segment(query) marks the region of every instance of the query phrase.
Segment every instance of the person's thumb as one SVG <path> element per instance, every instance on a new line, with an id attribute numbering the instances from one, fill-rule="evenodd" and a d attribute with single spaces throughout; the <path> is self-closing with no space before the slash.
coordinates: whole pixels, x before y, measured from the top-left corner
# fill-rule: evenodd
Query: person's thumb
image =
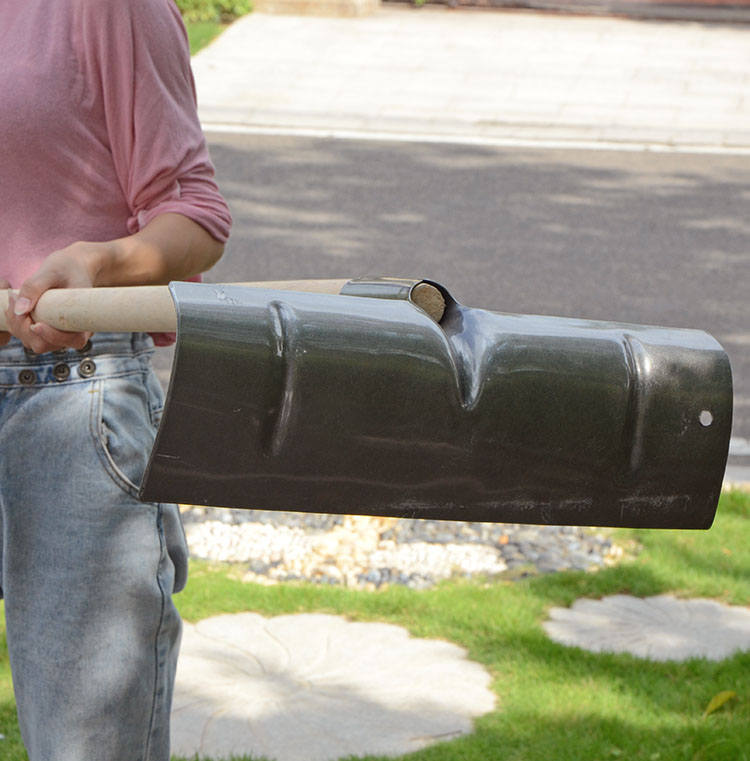
<path id="1" fill-rule="evenodd" d="M 16 297 L 14 305 L 14 314 L 18 316 L 22 316 L 30 314 L 36 306 L 39 299 L 44 292 L 59 285 L 58 279 L 53 272 L 46 272 L 34 275 L 27 279 L 21 286 Z"/>

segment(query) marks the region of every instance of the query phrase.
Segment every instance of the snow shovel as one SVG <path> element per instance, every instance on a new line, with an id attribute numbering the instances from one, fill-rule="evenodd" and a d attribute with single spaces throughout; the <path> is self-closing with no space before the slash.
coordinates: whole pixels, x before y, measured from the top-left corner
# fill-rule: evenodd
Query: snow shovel
<path id="1" fill-rule="evenodd" d="M 731 370 L 725 351 L 712 337 L 701 331 L 492 312 L 463 306 L 436 282 L 389 279 L 335 281 L 333 295 L 234 285 L 173 283 L 167 289 L 92 289 L 85 298 L 108 302 L 114 319 L 92 316 L 83 324 L 63 315 L 55 323 L 68 329 L 165 331 L 177 329 L 178 338 L 167 403 L 141 491 L 143 500 L 233 507 L 475 521 L 661 528 L 709 528 L 714 517 L 728 452 L 732 412 Z M 161 312 L 157 320 L 141 306 L 123 323 L 124 306 L 157 293 Z M 82 295 L 61 291 L 40 305 L 34 317 L 53 323 L 52 300 Z"/>

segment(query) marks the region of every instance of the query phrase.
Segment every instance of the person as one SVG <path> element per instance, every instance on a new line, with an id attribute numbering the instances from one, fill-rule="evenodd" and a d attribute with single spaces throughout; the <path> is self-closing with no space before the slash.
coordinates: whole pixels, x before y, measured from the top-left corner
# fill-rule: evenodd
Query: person
<path id="1" fill-rule="evenodd" d="M 230 212 L 218 189 L 197 114 L 185 28 L 173 0 L 26 0 L 4 4 L 0 14 L 0 223 L 0 287 L 18 289 L 6 312 L 7 332 L 0 333 L 0 586 L 4 599 L 9 654 L 21 733 L 31 761 L 168 761 L 169 717 L 181 622 L 171 596 L 186 584 L 187 551 L 176 505 L 140 504 L 137 493 L 163 403 L 161 388 L 149 364 L 153 345 L 170 339 L 142 334 L 67 333 L 32 319 L 39 296 L 51 288 L 152 284 L 196 277 L 219 260 L 231 226 Z"/>

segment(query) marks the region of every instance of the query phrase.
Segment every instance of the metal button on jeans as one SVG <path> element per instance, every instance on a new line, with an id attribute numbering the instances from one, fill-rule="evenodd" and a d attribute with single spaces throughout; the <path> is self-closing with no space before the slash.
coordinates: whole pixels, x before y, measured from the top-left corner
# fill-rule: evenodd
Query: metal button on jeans
<path id="1" fill-rule="evenodd" d="M 94 375 L 96 371 L 96 365 L 94 361 L 90 359 L 85 359 L 79 364 L 78 368 L 78 372 L 81 377 L 88 378 Z"/>
<path id="2" fill-rule="evenodd" d="M 85 354 L 91 351 L 92 345 L 90 338 L 82 348 L 77 350 L 79 354 Z"/>
<path id="3" fill-rule="evenodd" d="M 36 381 L 36 373 L 32 370 L 28 369 L 24 369 L 19 372 L 18 379 L 21 384 L 26 385 L 33 385 Z"/>
<path id="4" fill-rule="evenodd" d="M 57 363 L 53 368 L 52 373 L 55 380 L 60 382 L 64 381 L 68 379 L 70 375 L 70 369 L 68 365 L 64 363 Z"/>

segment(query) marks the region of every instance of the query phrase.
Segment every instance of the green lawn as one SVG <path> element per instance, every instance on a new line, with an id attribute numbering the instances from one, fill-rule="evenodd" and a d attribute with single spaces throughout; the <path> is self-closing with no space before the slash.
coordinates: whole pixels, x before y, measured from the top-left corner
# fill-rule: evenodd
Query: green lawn
<path id="1" fill-rule="evenodd" d="M 475 734 L 412 754 L 408 761 L 608 761 L 629 759 L 649 761 L 744 761 L 750 758 L 750 653 L 716 663 L 694 660 L 683 664 L 646 662 L 624 655 L 595 655 L 553 644 L 540 628 L 549 606 L 570 604 L 579 597 L 626 593 L 643 596 L 669 592 L 682 596 L 700 595 L 746 606 L 750 600 L 750 497 L 736 492 L 723 496 L 715 525 L 709 532 L 657 531 L 620 531 L 617 537 L 632 547 L 635 557 L 619 566 L 596 573 L 566 572 L 518 581 L 467 581 L 446 583 L 433 590 L 415 591 L 396 586 L 373 593 L 296 583 L 270 587 L 244 584 L 232 577 L 231 569 L 194 564 L 189 586 L 177 599 L 183 617 L 192 621 L 223 612 L 250 610 L 269 615 L 300 611 L 318 611 L 342 614 L 358 620 L 380 620 L 405 625 L 414 636 L 441 638 L 460 644 L 490 671 L 498 699 L 496 711 L 478 720 Z M 0 747 L 2 761 L 25 761 L 15 723 L 7 657 L 3 648 L 0 657 L 0 731 L 7 736 Z M 713 697 L 724 690 L 736 691 L 737 697 L 706 717 L 703 713 Z"/>
<path id="2" fill-rule="evenodd" d="M 195 54 L 202 48 L 206 46 L 218 36 L 228 25 L 220 22 L 187 22 L 186 25 L 190 46 L 191 55 Z"/>

